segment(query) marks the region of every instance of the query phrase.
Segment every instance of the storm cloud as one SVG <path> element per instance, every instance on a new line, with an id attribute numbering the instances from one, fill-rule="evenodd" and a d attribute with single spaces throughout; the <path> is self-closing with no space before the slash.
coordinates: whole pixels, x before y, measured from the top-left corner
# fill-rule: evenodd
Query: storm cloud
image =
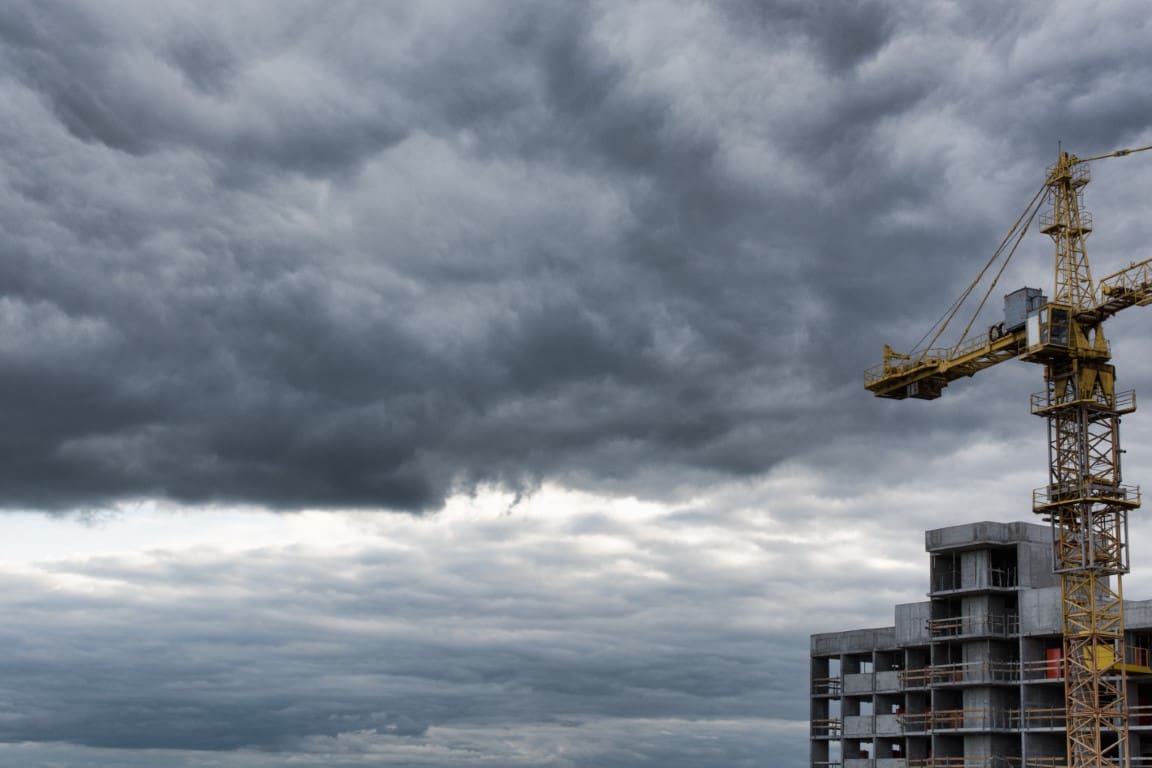
<path id="1" fill-rule="evenodd" d="M 1038 187 L 1060 147 L 1084 155 L 1152 143 L 1152 66 L 1145 4 L 1016 3 L 888 2 L 500 0 L 387 3 L 247 0 L 207 6 L 180 0 L 13 0 L 0 6 L 0 494 L 10 532 L 29 513 L 46 525 L 109 518 L 143 527 L 142 509 L 178 510 L 164 520 L 261 517 L 261 525 L 178 546 L 145 541 L 94 556 L 90 545 L 20 561 L 22 542 L 6 539 L 0 665 L 0 760 L 17 765 L 292 765 L 729 766 L 802 763 L 808 633 L 891 621 L 891 604 L 922 598 L 924 527 L 1029 516 L 1029 489 L 1044 482 L 1043 427 L 1024 406 L 1041 372 L 1012 363 L 951 386 L 937 403 L 875 401 L 862 390 L 861 370 L 878 362 L 883 343 L 906 351 L 966 287 Z M 1095 164 L 1085 199 L 1097 226 L 1088 243 L 1098 276 L 1148 256 L 1149 153 Z M 1121 387 L 1152 392 L 1145 312 L 1109 321 Z M 1032 231 L 989 302 L 992 323 L 1001 292 L 1051 283 L 1051 242 Z M 1126 479 L 1149 475 L 1152 430 L 1138 413 L 1125 421 Z M 321 509 L 330 521 L 285 543 L 275 527 L 312 526 Z M 1134 516 L 1134 543 L 1152 531 Z M 1137 568 L 1129 594 L 1148 586 Z"/>
<path id="2" fill-rule="evenodd" d="M 1109 44 L 1083 46 L 1053 74 L 1062 16 L 1021 9 L 992 27 L 947 5 L 740 3 L 679 9 L 656 3 L 442 3 L 371 8 L 355 3 L 240 3 L 207 15 L 188 3 L 9 3 L 0 15 L 3 65 L 0 298 L 0 389 L 6 402 L 0 503 L 11 508 L 71 509 L 157 495 L 185 502 L 242 501 L 286 509 L 314 506 L 427 510 L 482 482 L 528 491 L 544 481 L 658 492 L 675 476 L 697 482 L 757 474 L 826 443 L 834 432 L 883 429 L 875 415 L 860 415 L 855 382 L 888 328 L 934 317 L 1032 188 L 1057 136 L 1093 150 L 1125 144 L 1147 129 L 1148 90 L 1128 88 L 1148 65 L 1121 7 L 1097 20 Z"/>

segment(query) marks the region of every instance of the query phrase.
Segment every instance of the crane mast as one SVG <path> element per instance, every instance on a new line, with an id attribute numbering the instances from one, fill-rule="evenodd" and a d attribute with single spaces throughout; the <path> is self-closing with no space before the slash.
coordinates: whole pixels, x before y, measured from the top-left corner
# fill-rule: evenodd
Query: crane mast
<path id="1" fill-rule="evenodd" d="M 1053 207 L 1041 217 L 1041 231 L 1051 236 L 1056 246 L 1055 296 L 1038 314 L 1035 325 L 1039 337 L 1020 358 L 1045 365 L 1045 390 L 1032 396 L 1032 412 L 1047 420 L 1049 471 L 1048 485 L 1034 493 L 1034 511 L 1050 521 L 1054 547 L 1054 566 L 1061 579 L 1068 766 L 1074 768 L 1128 765 L 1122 575 L 1128 571 L 1127 512 L 1139 505 L 1139 490 L 1122 485 L 1119 433 L 1120 417 L 1135 410 L 1134 392 L 1115 392 L 1115 372 L 1102 328 L 1103 318 L 1090 310 L 1096 305 L 1096 293 L 1083 241 L 1091 231 L 1091 218 L 1082 206 L 1083 187 L 1089 182 L 1089 166 L 1064 152 L 1046 177 Z"/>
<path id="2" fill-rule="evenodd" d="M 1033 493 L 1033 510 L 1051 524 L 1054 568 L 1061 581 L 1067 765 L 1071 768 L 1127 768 L 1130 764 L 1122 577 L 1129 569 L 1127 513 L 1140 506 L 1140 489 L 1121 482 L 1120 418 L 1136 409 L 1134 391 L 1117 392 L 1109 345 L 1102 329 L 1104 321 L 1126 307 L 1152 305 L 1152 257 L 1094 282 L 1084 242 L 1092 229 L 1092 217 L 1082 206 L 1091 161 L 1151 150 L 1152 145 L 1083 159 L 1064 152 L 1046 174 L 1044 196 L 1052 206 L 1040 214 L 1040 228 L 1055 244 L 1054 293 L 1050 302 L 1038 289 L 1024 288 L 1005 297 L 1005 321 L 989 327 L 986 337 L 963 338 L 951 348 L 926 348 L 916 353 L 900 354 L 885 345 L 883 363 L 865 372 L 865 387 L 877 396 L 894 399 L 936 399 L 948 383 L 1013 358 L 1044 365 L 1044 390 L 1031 396 L 1031 411 L 1047 421 L 1049 483 Z"/>

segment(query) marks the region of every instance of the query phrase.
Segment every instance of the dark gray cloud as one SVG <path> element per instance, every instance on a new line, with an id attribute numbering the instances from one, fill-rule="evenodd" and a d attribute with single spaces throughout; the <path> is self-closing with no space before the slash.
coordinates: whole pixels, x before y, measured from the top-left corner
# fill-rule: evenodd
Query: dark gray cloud
<path id="1" fill-rule="evenodd" d="M 505 2 L 498 11 L 465 3 L 382 9 L 356 3 L 248 3 L 208 16 L 187 5 L 13 2 L 0 11 L 4 66 L 0 206 L 4 256 L 0 261 L 0 389 L 5 401 L 1 468 L 4 506 L 73 510 L 155 495 L 186 501 L 239 500 L 285 509 L 312 505 L 436 509 L 449 493 L 487 481 L 528 489 L 547 479 L 658 494 L 676 483 L 753 475 L 847 435 L 890 431 L 885 410 L 861 408 L 858 375 L 884 340 L 909 343 L 962 286 L 1035 187 L 1056 139 L 1093 152 L 1147 137 L 1147 57 L 1121 6 L 1098 16 L 1099 45 L 1052 46 L 1073 32 L 1055 15 L 1022 9 L 989 25 L 940 5 L 745 3 L 700 10 L 683 23 L 652 6 Z M 937 418 L 958 429 L 998 394 L 940 410 Z"/>
<path id="2" fill-rule="evenodd" d="M 864 63 L 882 49 L 892 35 L 897 15 L 894 8 L 880 2 L 833 2 L 816 5 L 778 0 L 746 0 L 717 7 L 732 20 L 731 33 L 735 35 L 749 35 L 758 40 L 771 39 L 782 45 L 800 45 L 816 53 L 818 62 L 837 73 L 852 69 Z"/>

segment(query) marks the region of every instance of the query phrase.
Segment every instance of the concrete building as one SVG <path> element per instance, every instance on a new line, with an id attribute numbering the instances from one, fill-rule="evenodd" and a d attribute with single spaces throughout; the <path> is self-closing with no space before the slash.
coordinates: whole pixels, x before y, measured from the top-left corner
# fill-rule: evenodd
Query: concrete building
<path id="1" fill-rule="evenodd" d="M 928 601 L 895 606 L 895 626 L 812 635 L 811 642 L 811 767 L 816 768 L 1051 768 L 1065 765 L 1060 579 L 1053 573 L 1051 533 L 1047 525 L 983 522 L 926 531 L 926 549 L 930 556 Z M 1152 634 L 1152 601 L 1125 602 L 1129 743 L 1133 766 L 1152 766 L 1152 669 L 1148 668 Z"/>

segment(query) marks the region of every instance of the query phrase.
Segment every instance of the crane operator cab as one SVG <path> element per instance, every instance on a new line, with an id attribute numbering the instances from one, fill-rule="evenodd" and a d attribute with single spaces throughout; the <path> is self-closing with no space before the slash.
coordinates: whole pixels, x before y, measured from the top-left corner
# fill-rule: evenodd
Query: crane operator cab
<path id="1" fill-rule="evenodd" d="M 1005 311 L 1004 332 L 1009 333 L 1025 330 L 1025 349 L 1021 355 L 1022 359 L 1037 362 L 1056 356 L 1066 357 L 1073 340 L 1073 308 L 1060 304 L 1050 303 L 1041 290 L 1033 288 L 1023 288 L 1005 296 Z"/>
<path id="2" fill-rule="evenodd" d="M 1026 324 L 1026 336 L 1029 355 L 1039 354 L 1046 348 L 1059 347 L 1065 354 L 1070 342 L 1070 332 L 1071 312 L 1070 308 L 1054 304 L 1047 304 L 1028 314 Z"/>

